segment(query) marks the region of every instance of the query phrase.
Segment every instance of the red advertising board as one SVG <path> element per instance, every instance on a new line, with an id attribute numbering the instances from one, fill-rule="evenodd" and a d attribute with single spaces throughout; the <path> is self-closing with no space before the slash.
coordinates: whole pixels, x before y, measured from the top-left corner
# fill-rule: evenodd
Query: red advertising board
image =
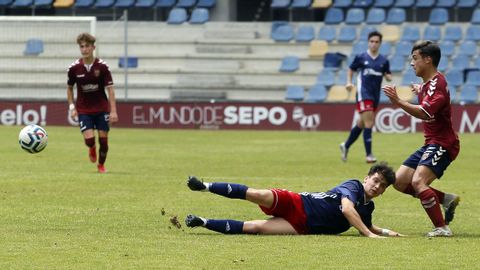
<path id="1" fill-rule="evenodd" d="M 358 116 L 355 112 L 353 104 L 330 104 L 276 103 L 250 103 L 230 102 L 214 103 L 204 102 L 200 103 L 138 102 L 119 102 L 117 106 L 120 121 L 115 125 L 120 127 L 141 128 L 212 129 L 291 130 L 346 131 L 350 129 Z M 68 117 L 68 107 L 66 102 L 42 101 L 31 102 L 11 101 L 0 101 L 0 125 L 24 125 L 32 123 L 42 125 L 77 125 L 74 121 Z M 383 105 L 377 110 L 375 128 L 377 132 L 388 133 L 402 133 L 422 131 L 421 120 L 411 117 L 402 110 L 389 105 Z M 453 107 L 452 119 L 455 129 L 460 133 L 475 133 L 480 132 L 480 105 L 455 105 Z"/>

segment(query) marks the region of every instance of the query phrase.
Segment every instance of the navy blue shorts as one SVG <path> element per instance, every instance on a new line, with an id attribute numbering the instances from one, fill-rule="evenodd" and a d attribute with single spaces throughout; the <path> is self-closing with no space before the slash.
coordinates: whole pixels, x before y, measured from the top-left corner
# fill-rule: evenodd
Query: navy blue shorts
<path id="1" fill-rule="evenodd" d="M 108 132 L 109 130 L 109 113 L 107 112 L 101 112 L 103 113 L 93 114 L 79 114 L 79 124 L 81 132 L 86 131 L 84 130 L 95 129 L 100 130 Z"/>
<path id="2" fill-rule="evenodd" d="M 414 153 L 406 160 L 404 161 L 403 165 L 415 169 L 420 165 L 428 166 L 434 173 L 439 180 L 444 172 L 451 162 L 451 160 L 446 150 L 442 146 L 435 144 L 429 144 L 422 147 Z"/>

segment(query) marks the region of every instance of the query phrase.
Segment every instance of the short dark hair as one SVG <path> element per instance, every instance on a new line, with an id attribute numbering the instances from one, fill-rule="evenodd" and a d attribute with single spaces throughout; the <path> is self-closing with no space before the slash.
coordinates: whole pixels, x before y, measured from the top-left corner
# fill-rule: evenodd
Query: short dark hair
<path id="1" fill-rule="evenodd" d="M 378 36 L 380 40 L 381 43 L 382 41 L 383 36 L 380 32 L 376 31 L 372 31 L 374 32 L 370 32 L 368 35 L 368 41 L 371 37 L 376 36 Z"/>
<path id="2" fill-rule="evenodd" d="M 387 162 L 380 162 L 380 163 L 373 165 L 370 169 L 368 173 L 368 176 L 372 176 L 373 174 L 378 173 L 382 175 L 389 185 L 390 185 L 394 184 L 396 180 L 395 172 L 390 165 L 389 167 Z"/>
<path id="3" fill-rule="evenodd" d="M 430 57 L 432 60 L 433 65 L 437 68 L 440 61 L 441 55 L 441 51 L 438 45 L 435 43 L 431 41 L 425 41 L 417 43 L 413 47 L 411 53 L 413 54 L 414 51 L 419 50 L 419 54 L 423 57 Z"/>

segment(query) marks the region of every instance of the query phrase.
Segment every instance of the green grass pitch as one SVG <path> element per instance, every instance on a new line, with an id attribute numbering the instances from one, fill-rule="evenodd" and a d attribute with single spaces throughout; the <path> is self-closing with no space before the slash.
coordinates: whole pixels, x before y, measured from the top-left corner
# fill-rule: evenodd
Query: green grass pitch
<path id="1" fill-rule="evenodd" d="M 361 139 L 351 148 L 348 164 L 340 161 L 338 145 L 347 136 L 346 132 L 209 131 L 185 130 L 124 129 L 112 128 L 109 155 L 106 165 L 109 172 L 103 175 L 96 173 L 96 166 L 88 161 L 87 152 L 78 128 L 46 126 L 50 145 L 41 153 L 34 155 L 22 151 L 16 141 L 20 127 L 0 126 L 1 149 L 0 160 L 0 269 L 368 269 L 472 269 L 478 267 L 478 246 L 480 238 L 480 183 L 479 179 L 480 138 L 478 134 L 461 134 L 461 151 L 459 157 L 448 169 L 442 180 L 433 182 L 434 187 L 461 195 L 462 200 L 451 226 L 455 236 L 448 239 L 428 239 L 423 235 L 431 229 L 431 223 L 417 200 L 389 188 L 384 195 L 375 200 L 374 223 L 409 235 L 404 238 L 372 239 L 360 237 L 354 228 L 339 236 L 262 236 L 246 235 L 226 236 L 200 228 L 186 228 L 183 220 L 189 212 L 211 218 L 228 218 L 242 220 L 266 218 L 256 205 L 243 201 L 232 200 L 206 193 L 190 192 L 185 183 L 188 175 L 195 175 L 210 181 L 227 181 L 243 183 L 256 188 L 280 187 L 295 191 L 325 191 L 346 179 L 364 177 L 369 167 L 364 161 L 363 143 Z M 389 135 L 375 133 L 374 138 L 374 152 L 380 160 L 386 160 L 396 169 L 406 157 L 423 143 L 422 133 Z M 176 215 L 183 226 L 177 229 L 169 220 Z"/>

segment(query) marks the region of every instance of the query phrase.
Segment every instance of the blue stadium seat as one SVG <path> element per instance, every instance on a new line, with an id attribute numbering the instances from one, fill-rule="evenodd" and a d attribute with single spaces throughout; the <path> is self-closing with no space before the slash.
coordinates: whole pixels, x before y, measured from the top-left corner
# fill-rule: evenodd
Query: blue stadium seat
<path id="1" fill-rule="evenodd" d="M 477 47 L 476 42 L 470 40 L 466 40 L 460 44 L 458 48 L 458 54 L 462 54 L 470 56 L 473 56 L 477 54 Z"/>
<path id="2" fill-rule="evenodd" d="M 199 0 L 196 6 L 197 7 L 205 8 L 209 8 L 209 9 L 214 7 L 216 4 L 216 0 Z"/>
<path id="3" fill-rule="evenodd" d="M 129 57 L 127 58 L 126 67 L 129 68 L 137 68 L 138 66 L 138 57 Z M 124 68 L 125 66 L 125 58 L 120 56 L 118 66 L 120 68 Z"/>
<path id="4" fill-rule="evenodd" d="M 389 56 L 391 53 L 392 49 L 392 45 L 391 43 L 387 41 L 383 41 L 379 49 L 380 54 L 384 55 L 385 56 Z"/>
<path id="5" fill-rule="evenodd" d="M 295 38 L 295 41 L 300 42 L 309 42 L 315 38 L 315 30 L 313 26 L 309 25 L 303 25 L 298 27 Z"/>
<path id="6" fill-rule="evenodd" d="M 345 55 L 341 53 L 334 53 L 328 52 L 330 53 L 326 53 L 323 60 L 323 65 L 324 69 L 337 70 L 341 67 L 343 60 L 346 59 L 346 55 Z"/>
<path id="7" fill-rule="evenodd" d="M 113 7 L 113 4 L 114 6 L 116 0 L 96 0 L 95 4 L 94 5 L 95 8 L 108 8 Z"/>
<path id="8" fill-rule="evenodd" d="M 393 24 L 395 25 L 404 23 L 406 20 L 406 13 L 405 9 L 401 8 L 393 8 L 388 11 L 387 16 L 386 23 L 389 24 Z"/>
<path id="9" fill-rule="evenodd" d="M 467 74 L 465 84 L 469 85 L 480 86 L 480 71 L 476 70 L 472 71 L 469 71 Z"/>
<path id="10" fill-rule="evenodd" d="M 403 32 L 401 38 L 401 40 L 406 41 L 410 41 L 415 42 L 421 39 L 420 36 L 420 28 L 414 25 L 408 25 L 403 28 Z"/>
<path id="11" fill-rule="evenodd" d="M 271 32 L 271 38 L 276 41 L 280 41 L 287 42 L 293 39 L 294 37 L 294 31 L 292 26 L 286 22 L 274 22 L 272 23 Z"/>
<path id="12" fill-rule="evenodd" d="M 387 97 L 383 91 L 380 91 L 380 98 L 379 102 L 382 104 L 389 104 L 390 102 L 389 98 Z"/>
<path id="13" fill-rule="evenodd" d="M 281 72 L 293 72 L 299 69 L 299 61 L 300 61 L 299 57 L 295 56 L 286 56 L 282 59 L 281 64 L 279 70 Z"/>
<path id="14" fill-rule="evenodd" d="M 318 34 L 318 39 L 320 40 L 324 40 L 328 42 L 331 42 L 336 39 L 336 27 L 329 25 L 325 25 L 321 27 Z"/>
<path id="15" fill-rule="evenodd" d="M 380 8 L 373 8 L 369 10 L 367 15 L 366 22 L 368 24 L 381 24 L 385 21 L 386 17 L 386 14 L 384 9 Z"/>
<path id="16" fill-rule="evenodd" d="M 435 2 L 435 0 L 419 0 L 415 1 L 415 6 L 418 8 L 430 8 L 434 6 Z"/>
<path id="17" fill-rule="evenodd" d="M 373 0 L 354 0 L 352 4 L 353 7 L 356 7 L 366 9 L 373 5 Z"/>
<path id="18" fill-rule="evenodd" d="M 339 24 L 343 22 L 344 18 L 344 14 L 342 10 L 343 9 L 335 8 L 329 8 L 326 12 L 325 18 L 324 21 L 325 24 Z"/>
<path id="19" fill-rule="evenodd" d="M 13 1 L 14 0 L 0 0 L 0 8 L 2 8 L 9 7 Z"/>
<path id="20" fill-rule="evenodd" d="M 37 7 L 44 8 L 48 8 L 52 6 L 53 2 L 53 0 L 34 0 L 34 6 Z"/>
<path id="21" fill-rule="evenodd" d="M 424 29 L 423 35 L 423 39 L 425 40 L 438 41 L 441 39 L 441 28 L 438 26 L 427 25 Z"/>
<path id="22" fill-rule="evenodd" d="M 310 88 L 307 94 L 306 102 L 322 102 L 326 100 L 328 93 L 327 89 L 324 84 L 319 84 L 317 83 Z"/>
<path id="23" fill-rule="evenodd" d="M 365 13 L 363 9 L 357 8 L 352 8 L 347 11 L 346 19 L 345 17 L 345 23 L 348 24 L 354 24 L 354 25 L 363 23 L 365 20 Z"/>
<path id="24" fill-rule="evenodd" d="M 352 54 L 357 55 L 366 52 L 366 51 L 368 48 L 368 42 L 364 40 L 359 40 L 353 44 L 352 50 Z"/>
<path id="25" fill-rule="evenodd" d="M 446 25 L 444 31 L 444 40 L 457 42 L 463 38 L 462 27 L 457 25 Z"/>
<path id="26" fill-rule="evenodd" d="M 177 5 L 176 3 L 176 7 L 181 8 L 190 8 L 196 5 L 197 0 L 178 0 Z"/>
<path id="27" fill-rule="evenodd" d="M 77 8 L 87 8 L 92 7 L 95 1 L 96 0 L 76 0 L 74 6 Z"/>
<path id="28" fill-rule="evenodd" d="M 440 46 L 442 56 L 452 56 L 454 53 L 455 55 L 455 50 L 456 46 L 454 42 L 449 40 L 446 40 L 439 42 L 439 48 Z"/>
<path id="29" fill-rule="evenodd" d="M 442 55 L 442 56 L 439 62 L 437 69 L 442 72 L 446 71 L 448 69 L 449 61 L 447 56 L 445 55 Z M 443 51 L 442 53 L 443 54 Z"/>
<path id="30" fill-rule="evenodd" d="M 116 0 L 114 6 L 120 8 L 130 8 L 135 6 L 135 1 L 137 0 Z"/>
<path id="31" fill-rule="evenodd" d="M 270 7 L 274 9 L 287 8 L 290 6 L 291 2 L 290 0 L 272 0 L 271 5 Z"/>
<path id="32" fill-rule="evenodd" d="M 135 3 L 135 7 L 144 8 L 149 8 L 153 7 L 156 3 L 156 0 L 137 0 Z"/>
<path id="33" fill-rule="evenodd" d="M 415 5 L 415 0 L 396 0 L 394 4 L 394 7 L 405 8 L 409 8 L 413 7 L 414 3 Z"/>
<path id="34" fill-rule="evenodd" d="M 14 1 L 11 5 L 11 7 L 23 7 L 23 8 L 32 6 L 33 4 L 33 0 L 14 0 Z"/>
<path id="35" fill-rule="evenodd" d="M 317 77 L 317 82 L 318 84 L 322 84 L 328 87 L 332 86 L 335 82 L 335 72 L 331 70 L 327 69 L 324 69 L 320 71 Z"/>
<path id="36" fill-rule="evenodd" d="M 450 102 L 453 103 L 457 103 L 457 97 L 456 99 L 457 94 L 457 90 L 456 89 L 460 87 L 449 86 L 451 85 L 449 83 L 448 88 L 450 96 Z"/>
<path id="37" fill-rule="evenodd" d="M 42 40 L 38 39 L 29 39 L 28 41 L 27 39 L 26 46 L 24 51 L 24 55 L 38 55 L 44 52 L 44 45 Z"/>
<path id="38" fill-rule="evenodd" d="M 475 10 L 472 15 L 471 20 L 471 24 L 480 24 L 480 9 L 475 9 Z"/>
<path id="39" fill-rule="evenodd" d="M 169 13 L 167 20 L 167 23 L 170 24 L 181 24 L 187 21 L 187 13 L 185 9 L 183 8 L 173 8 Z"/>
<path id="40" fill-rule="evenodd" d="M 375 0 L 374 4 L 372 5 L 375 7 L 383 8 L 387 8 L 391 7 L 394 3 L 394 0 Z"/>
<path id="41" fill-rule="evenodd" d="M 293 8 L 309 8 L 311 5 L 311 0 L 293 0 L 293 1 L 290 7 Z"/>
<path id="42" fill-rule="evenodd" d="M 338 8 L 349 8 L 352 4 L 352 0 L 334 0 L 332 6 Z"/>
<path id="43" fill-rule="evenodd" d="M 477 56 L 474 61 L 474 68 L 480 69 L 480 57 L 478 56 Z"/>
<path id="44" fill-rule="evenodd" d="M 390 68 L 391 72 L 403 72 L 405 68 L 406 58 L 405 56 L 399 55 L 395 54 L 397 55 L 393 55 L 390 60 Z"/>
<path id="45" fill-rule="evenodd" d="M 422 80 L 418 77 L 416 75 L 413 69 L 412 68 L 408 68 L 404 73 L 402 79 L 401 85 L 406 85 L 404 86 L 411 85 L 413 81 L 413 83 L 420 83 L 421 81 Z"/>
<path id="46" fill-rule="evenodd" d="M 451 64 L 452 62 L 452 67 L 454 67 L 457 69 L 466 69 L 470 67 L 470 57 L 467 55 L 463 54 L 459 54 L 452 58 Z"/>
<path id="47" fill-rule="evenodd" d="M 369 25 L 367 25 L 362 28 L 359 38 L 359 40 L 368 40 L 368 35 L 372 32 L 376 31 L 377 30 L 375 26 Z"/>
<path id="48" fill-rule="evenodd" d="M 463 70 L 458 69 L 454 69 L 449 71 L 445 74 L 446 79 L 448 83 L 448 86 L 458 87 L 462 85 L 464 81 L 463 78 Z"/>
<path id="49" fill-rule="evenodd" d="M 157 0 L 156 5 L 156 7 L 167 8 L 173 7 L 176 3 L 176 0 Z"/>
<path id="50" fill-rule="evenodd" d="M 339 34 L 337 38 L 337 41 L 342 42 L 352 42 L 357 39 L 356 32 L 356 26 L 345 26 L 341 28 Z"/>
<path id="51" fill-rule="evenodd" d="M 347 73 L 346 69 L 342 69 L 337 72 L 337 76 L 335 80 L 335 85 L 346 85 L 347 81 Z"/>
<path id="52" fill-rule="evenodd" d="M 480 26 L 476 25 L 470 25 L 467 29 L 465 37 L 465 40 L 478 41 L 480 41 Z"/>
<path id="53" fill-rule="evenodd" d="M 477 0 L 459 0 L 457 3 L 457 7 L 460 8 L 474 8 L 477 4 Z"/>
<path id="54" fill-rule="evenodd" d="M 432 25 L 442 25 L 449 21 L 449 17 L 448 10 L 444 8 L 435 8 L 431 10 L 429 18 L 429 23 Z"/>
<path id="55" fill-rule="evenodd" d="M 210 16 L 209 15 L 209 10 L 206 8 L 196 8 L 192 10 L 191 16 L 189 22 L 192 24 L 203 24 L 209 21 Z"/>
<path id="56" fill-rule="evenodd" d="M 472 85 L 464 85 L 460 93 L 459 100 L 460 104 L 469 104 L 476 103 L 478 100 L 478 91 L 476 86 Z"/>
<path id="57" fill-rule="evenodd" d="M 437 7 L 450 8 L 454 8 L 456 5 L 457 0 L 437 0 L 435 6 Z"/>
<path id="58" fill-rule="evenodd" d="M 291 85 L 287 86 L 285 98 L 287 100 L 298 101 L 302 101 L 304 98 L 304 89 L 302 86 L 296 85 Z"/>
<path id="59" fill-rule="evenodd" d="M 408 41 L 398 41 L 396 45 L 396 54 L 399 55 L 406 56 L 410 56 L 411 54 L 411 50 L 413 46 L 413 43 Z"/>

